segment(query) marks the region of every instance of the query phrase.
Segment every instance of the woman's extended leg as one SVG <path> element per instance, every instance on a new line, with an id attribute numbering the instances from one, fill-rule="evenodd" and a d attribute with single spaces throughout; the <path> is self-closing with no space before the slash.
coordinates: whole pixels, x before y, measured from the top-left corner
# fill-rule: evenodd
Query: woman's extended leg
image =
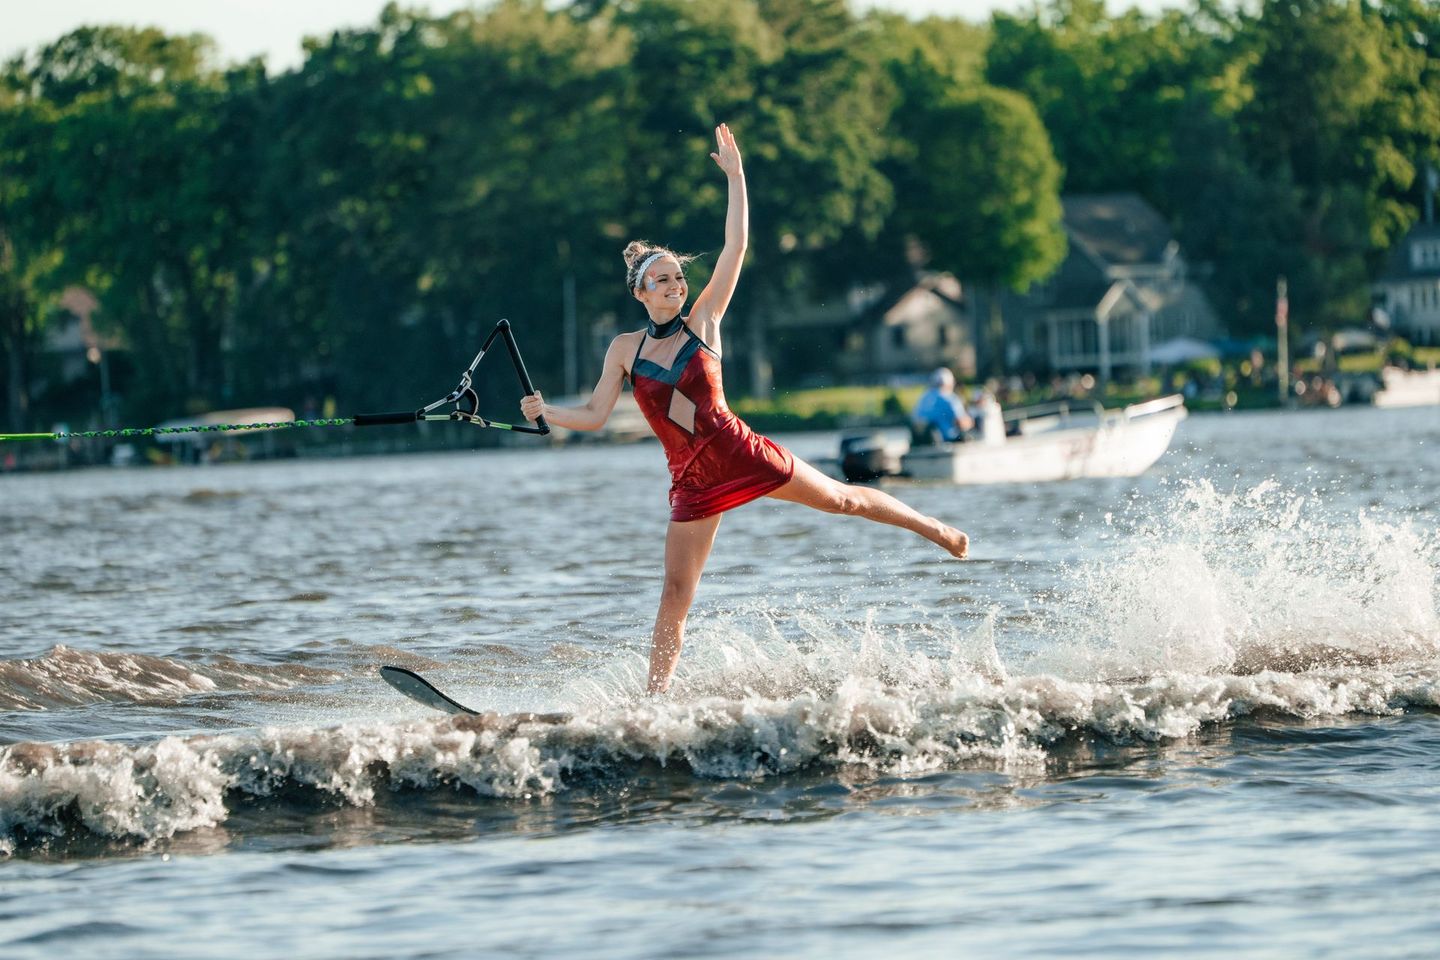
<path id="1" fill-rule="evenodd" d="M 796 457 L 794 475 L 790 481 L 771 493 L 771 497 L 803 504 L 826 512 L 859 516 L 908 529 L 937 544 L 957 558 L 964 559 L 968 551 L 968 535 L 933 518 L 922 515 L 892 496 L 878 489 L 841 483 L 824 475 L 807 463 Z"/>
<path id="2" fill-rule="evenodd" d="M 665 575 L 660 604 L 652 636 L 648 684 L 648 693 L 665 693 L 677 664 L 683 642 L 684 625 L 706 562 L 711 551 L 721 517 L 717 514 L 700 520 L 682 522 L 672 521 L 667 532 L 665 552 Z"/>

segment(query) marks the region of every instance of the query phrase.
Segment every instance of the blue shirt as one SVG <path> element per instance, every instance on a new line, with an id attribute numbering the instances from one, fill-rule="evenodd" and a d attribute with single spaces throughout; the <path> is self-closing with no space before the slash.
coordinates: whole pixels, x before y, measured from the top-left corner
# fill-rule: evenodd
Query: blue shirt
<path id="1" fill-rule="evenodd" d="M 928 426 L 932 426 L 940 431 L 942 438 L 947 441 L 957 440 L 962 432 L 958 423 L 967 415 L 962 400 L 954 393 L 943 393 L 934 387 L 922 395 L 914 410 L 914 418 Z"/>

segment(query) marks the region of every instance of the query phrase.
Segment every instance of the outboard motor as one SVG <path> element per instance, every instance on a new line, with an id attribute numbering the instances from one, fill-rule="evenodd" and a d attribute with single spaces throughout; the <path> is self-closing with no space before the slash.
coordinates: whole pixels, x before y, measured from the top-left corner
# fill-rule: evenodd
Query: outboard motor
<path id="1" fill-rule="evenodd" d="M 888 466 L 884 436 L 877 433 L 845 435 L 840 441 L 840 467 L 845 478 L 851 482 L 868 482 L 892 474 L 893 470 Z"/>

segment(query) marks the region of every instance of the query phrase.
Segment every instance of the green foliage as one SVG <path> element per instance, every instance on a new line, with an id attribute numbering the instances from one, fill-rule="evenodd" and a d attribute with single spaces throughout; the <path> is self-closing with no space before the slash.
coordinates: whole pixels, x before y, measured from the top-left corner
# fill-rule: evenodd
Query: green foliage
<path id="1" fill-rule="evenodd" d="M 931 17 L 915 22 L 893 13 L 870 11 L 860 25 L 857 50 L 873 80 L 874 94 L 884 107 L 885 126 L 873 161 L 895 199 L 886 205 L 881 220 L 848 227 L 831 247 L 818 251 L 812 275 L 814 295 L 824 298 L 855 283 L 908 283 L 913 276 L 913 265 L 908 254 L 914 198 L 923 191 L 923 171 L 917 168 L 918 138 L 931 126 L 934 106 L 981 83 L 988 31 L 962 21 Z"/>
<path id="2" fill-rule="evenodd" d="M 1281 216 L 1304 259 L 1304 282 L 1294 286 L 1296 313 L 1332 328 L 1363 314 L 1368 304 L 1367 280 L 1371 254 L 1386 248 L 1409 223 L 1394 201 L 1414 180 L 1413 159 L 1404 155 L 1377 119 L 1398 106 L 1391 90 L 1396 69 L 1413 57 L 1397 48 L 1383 23 L 1357 4 L 1318 0 L 1267 2 L 1248 26 L 1259 55 L 1248 73 L 1253 95 L 1238 117 L 1247 157 L 1262 180 L 1293 193 L 1292 208 Z"/>
<path id="3" fill-rule="evenodd" d="M 58 256 L 49 225 L 52 210 L 35 185 L 45 162 L 43 110 L 12 86 L 18 72 L 12 64 L 0 89 L 0 380 L 4 385 L 4 421 L 9 430 L 26 430 L 29 425 L 31 373 L 35 350 L 54 291 L 44 280 L 54 269 Z"/>
<path id="4" fill-rule="evenodd" d="M 693 272 L 700 285 L 723 231 L 725 184 L 709 158 L 714 124 L 727 121 L 740 137 L 751 185 L 751 257 L 732 308 L 731 343 L 762 351 L 768 322 L 802 291 L 832 303 L 856 283 L 903 283 L 912 275 L 914 240 L 971 288 L 1023 287 L 1048 275 L 1065 255 L 1058 193 L 1136 189 L 1167 216 L 1233 334 L 1270 328 L 1276 275 L 1288 277 L 1297 328 L 1355 322 L 1383 254 L 1418 218 L 1422 164 L 1440 162 L 1440 14 L 1430 0 L 1265 0 L 1251 7 L 1199 2 L 1188 12 L 1107 14 L 1101 0 L 1053 0 L 1027 14 L 997 14 L 988 25 L 852 10 L 844 0 L 582 0 L 503 0 L 439 17 L 389 5 L 374 23 L 312 41 L 299 69 L 269 76 L 258 63 L 220 67 L 209 39 L 114 27 L 84 27 L 11 62 L 0 75 L 0 357 L 8 424 L 22 426 L 43 328 L 66 284 L 84 283 L 101 298 L 100 322 L 126 342 L 129 412 L 157 419 L 196 406 L 332 401 L 346 411 L 411 403 L 450 379 L 499 316 L 517 324 L 537 381 L 553 385 L 561 373 L 564 290 L 577 291 L 582 375 L 594 375 L 606 336 L 641 317 L 620 281 L 623 242 L 639 236 L 702 255 Z M 822 376 L 828 344 L 808 349 L 774 333 L 796 370 Z M 515 386 L 503 377 L 492 400 L 512 402 Z"/>
<path id="5" fill-rule="evenodd" d="M 1171 218 L 1188 258 L 1206 265 L 1212 296 L 1235 334 L 1267 329 L 1272 325 L 1275 277 L 1282 274 L 1290 280 L 1292 314 L 1298 324 L 1329 328 L 1357 321 L 1368 305 L 1368 283 L 1387 249 L 1416 221 L 1418 162 L 1435 159 L 1440 135 L 1440 93 L 1433 40 L 1440 22 L 1435 6 L 1422 0 L 1389 0 L 1367 5 L 1345 0 L 1268 0 L 1235 13 L 1213 3 L 1151 17 L 1132 11 L 1110 18 L 1097 0 L 1054 0 L 1026 16 L 996 15 L 987 68 L 990 81 L 1022 91 L 1036 103 L 1066 171 L 1066 192 L 1137 190 Z"/>
<path id="6" fill-rule="evenodd" d="M 103 320 L 122 333 L 134 349 L 140 373 L 135 399 L 141 406 L 164 403 L 178 405 L 188 397 L 218 399 L 224 385 L 222 338 L 236 289 L 236 270 L 245 257 L 247 184 L 243 174 L 254 166 L 246 148 L 251 126 L 235 119 L 247 88 L 259 80 L 253 69 L 221 74 L 206 68 L 210 45 L 204 38 L 168 38 L 151 29 L 89 28 L 69 34 L 14 69 L 26 80 L 15 84 L 24 99 L 37 105 L 33 141 L 43 144 L 44 157 L 28 183 L 47 211 L 51 241 L 65 253 L 54 283 L 87 283 L 100 295 Z"/>
<path id="7" fill-rule="evenodd" d="M 568 269 L 587 281 L 597 275 L 604 230 L 617 217 L 621 198 L 616 132 L 623 123 L 619 69 L 629 51 L 623 40 L 536 3 L 511 2 L 480 13 L 463 12 L 438 21 L 388 7 L 377 28 L 341 32 L 312 47 L 302 69 L 275 80 L 268 109 L 272 148 L 263 188 L 264 230 L 272 237 L 264 268 L 269 283 L 250 328 L 264 333 L 251 343 L 258 354 L 286 344 L 265 388 L 290 388 L 307 396 L 338 395 L 348 407 L 391 406 L 421 395 L 454 376 L 457 359 L 470 356 L 498 317 L 509 316 L 543 343 L 554 335 L 561 306 L 561 275 Z M 543 351 L 537 374 L 547 370 Z"/>
<path id="8" fill-rule="evenodd" d="M 1159 193 L 1161 178 L 1176 158 L 1176 118 L 1189 98 L 1208 93 L 1208 78 L 1215 67 L 1217 30 L 1210 17 L 1199 11 L 1189 16 L 1173 11 L 1157 19 L 1132 10 L 1111 19 L 1099 0 L 1053 0 L 1026 16 L 995 14 L 986 75 L 989 82 L 1024 93 L 1039 110 L 1065 173 L 1065 192 L 1082 193 L 1135 190 L 1152 199 Z"/>
<path id="9" fill-rule="evenodd" d="M 46 101 L 61 110 L 92 98 L 143 98 L 153 95 L 161 84 L 200 82 L 212 74 L 213 43 L 202 35 L 171 37 L 154 28 L 139 29 L 111 26 L 81 27 L 40 50 L 33 58 L 22 58 L 14 65 L 23 68 L 23 82 L 18 84 L 31 99 Z"/>
<path id="10" fill-rule="evenodd" d="M 1384 355 L 1387 362 L 1398 361 L 1412 361 L 1415 356 L 1415 348 L 1406 340 L 1402 338 L 1393 338 L 1384 349 Z"/>
<path id="11" fill-rule="evenodd" d="M 902 412 L 913 407 L 925 387 L 905 388 L 899 391 L 886 387 L 872 386 L 868 387 L 836 387 L 780 391 L 770 400 L 745 399 L 737 401 L 734 408 L 746 415 L 757 412 L 784 413 L 803 418 L 826 413 L 838 417 L 876 417 L 893 412 L 897 408 Z"/>
<path id="12" fill-rule="evenodd" d="M 954 91 L 983 82 L 989 38 L 989 31 L 964 21 L 931 16 L 920 20 L 911 20 L 893 13 L 872 9 L 862 25 L 871 48 L 871 56 L 900 92 L 902 110 L 907 106 L 918 107 L 928 100 L 940 99 Z"/>
<path id="13" fill-rule="evenodd" d="M 880 89 L 880 81 L 863 59 L 863 30 L 842 0 L 752 0 L 723 4 L 678 0 L 640 0 L 615 19 L 633 39 L 634 53 L 626 72 L 631 85 L 631 126 L 621 134 L 628 146 L 621 166 L 628 179 L 627 232 L 698 252 L 713 250 L 723 234 L 725 184 L 709 158 L 715 123 L 727 121 L 740 137 L 750 188 L 752 257 L 731 313 L 742 318 L 770 310 L 783 292 L 801 283 L 817 257 L 848 233 L 873 236 L 892 207 L 891 187 L 876 165 L 886 146 L 883 137 L 889 106 Z"/>
<path id="14" fill-rule="evenodd" d="M 1058 193 L 1060 170 L 1051 152 L 1044 128 L 1029 101 L 1014 92 L 983 87 L 932 105 L 925 121 L 911 133 L 917 149 L 902 206 L 908 229 L 928 247 L 933 264 L 990 285 L 1000 284 L 1019 290 L 1052 273 L 1064 257 L 1066 242 L 1060 225 L 1061 209 Z"/>

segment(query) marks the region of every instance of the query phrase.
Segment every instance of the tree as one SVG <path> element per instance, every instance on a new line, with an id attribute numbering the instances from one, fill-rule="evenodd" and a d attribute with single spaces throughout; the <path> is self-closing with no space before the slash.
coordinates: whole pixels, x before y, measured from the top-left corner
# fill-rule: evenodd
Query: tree
<path id="1" fill-rule="evenodd" d="M 45 105 L 34 102 L 27 96 L 24 71 L 17 61 L 8 65 L 0 86 L 0 353 L 4 359 L 0 372 L 5 384 L 5 423 L 10 431 L 23 431 L 30 426 L 30 391 L 32 358 L 54 290 L 45 280 L 57 265 L 57 255 L 49 226 L 55 214 L 41 186 L 44 154 Z"/>
<path id="2" fill-rule="evenodd" d="M 1416 154 L 1433 155 L 1439 112 L 1434 85 L 1421 80 L 1428 67 L 1426 54 L 1367 6 L 1338 0 L 1269 0 L 1246 25 L 1258 51 L 1247 77 L 1254 94 L 1237 116 L 1247 156 L 1260 177 L 1282 189 L 1292 185 L 1296 195 L 1292 233 L 1309 264 L 1305 282 L 1291 284 L 1294 313 L 1329 329 L 1364 318 L 1369 304 L 1368 279 L 1380 256 L 1414 219 L 1404 200 L 1414 181 Z"/>
<path id="3" fill-rule="evenodd" d="M 624 164 L 617 132 L 625 123 L 618 87 L 628 48 L 606 23 L 587 23 L 536 2 L 510 0 L 479 13 L 466 11 L 436 20 L 388 6 L 375 27 L 343 31 L 311 46 L 303 68 L 276 81 L 267 128 L 271 145 L 263 194 L 265 230 L 274 248 L 265 261 L 264 309 L 255 309 L 252 326 L 277 325 L 296 359 L 275 369 L 273 386 L 335 393 L 348 405 L 393 405 L 398 396 L 416 396 L 453 377 L 497 318 L 511 317 L 526 344 L 537 382 L 553 382 L 561 366 L 560 336 L 564 278 L 573 276 L 592 309 L 599 299 L 601 260 L 613 279 L 614 237 Z M 513 403 L 515 386 L 504 380 L 504 400 Z"/>
<path id="4" fill-rule="evenodd" d="M 1419 216 L 1424 190 L 1424 178 L 1418 175 L 1424 164 L 1440 168 L 1440 9 L 1425 0 L 1386 0 L 1376 5 L 1374 12 L 1386 30 L 1391 70 L 1390 82 L 1391 96 L 1387 97 L 1384 111 L 1376 111 L 1370 119 L 1389 126 L 1395 152 L 1414 165 L 1417 174 L 1396 209 L 1400 222 L 1390 225 L 1398 231 L 1408 228 Z"/>
<path id="5" fill-rule="evenodd" d="M 63 280 L 86 283 L 99 294 L 104 321 L 125 331 L 139 372 L 136 402 L 146 412 L 169 412 L 181 405 L 208 406 L 220 397 L 224 384 L 222 338 L 235 293 L 237 264 L 245 258 L 245 210 L 250 158 L 226 116 L 240 89 L 256 81 L 258 67 L 223 75 L 208 67 L 212 46 L 204 37 L 170 38 L 157 31 L 107 27 L 81 29 L 40 50 L 25 66 L 31 96 L 53 108 L 43 166 L 43 190 L 54 200 L 56 243 L 64 252 Z"/>
<path id="6" fill-rule="evenodd" d="M 908 257 L 906 205 L 922 191 L 911 179 L 916 173 L 917 133 L 923 136 L 931 123 L 934 106 L 982 86 L 988 31 L 963 21 L 930 17 L 917 22 L 893 13 L 871 10 L 862 22 L 860 55 L 875 78 L 874 87 L 878 111 L 887 117 L 876 165 L 900 203 L 891 205 L 878 226 L 872 222 L 855 224 L 833 245 L 821 252 L 815 277 L 818 291 L 833 290 L 835 286 L 876 283 L 899 285 L 913 281 L 913 266 Z"/>
<path id="7" fill-rule="evenodd" d="M 989 370 L 997 373 L 1004 361 L 997 292 L 1001 286 L 1019 290 L 1051 274 L 1063 260 L 1066 248 L 1059 197 L 1060 172 L 1043 125 L 1032 105 L 1020 94 L 993 88 L 980 88 L 934 105 L 925 122 L 909 133 L 917 149 L 900 203 L 904 226 L 928 248 L 931 262 L 987 289 L 990 308 L 986 331 L 976 339 L 987 348 Z"/>
<path id="8" fill-rule="evenodd" d="M 1102 0 L 1053 0 L 1027 16 L 996 13 L 992 25 L 994 38 L 988 50 L 986 76 L 990 83 L 1024 93 L 1040 112 L 1065 172 L 1065 192 L 1076 193 L 1135 190 L 1153 201 L 1160 199 L 1162 177 L 1176 159 L 1174 144 L 1178 114 L 1196 89 L 1203 89 L 1217 53 L 1223 51 L 1224 22 L 1198 10 L 1188 15 L 1173 10 L 1160 17 L 1149 17 L 1133 9 L 1117 17 L 1108 17 Z"/>
<path id="9" fill-rule="evenodd" d="M 751 259 L 729 313 L 743 322 L 752 393 L 763 394 L 770 390 L 769 318 L 784 309 L 791 293 L 805 287 L 820 255 L 850 228 L 876 232 L 891 204 L 890 186 L 879 170 L 888 105 L 861 53 L 862 28 L 842 0 L 760 0 L 718 5 L 682 0 L 644 0 L 616 14 L 616 23 L 633 36 L 628 143 L 625 232 L 696 250 L 723 236 L 724 184 L 709 158 L 715 124 L 728 121 L 739 137 L 751 186 Z"/>

